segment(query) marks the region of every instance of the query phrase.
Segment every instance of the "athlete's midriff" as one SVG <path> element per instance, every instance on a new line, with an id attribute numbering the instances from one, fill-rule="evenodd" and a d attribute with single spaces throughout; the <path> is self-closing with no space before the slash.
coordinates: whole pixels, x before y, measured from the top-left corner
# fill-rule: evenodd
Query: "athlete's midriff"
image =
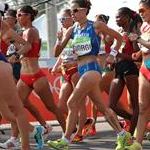
<path id="1" fill-rule="evenodd" d="M 32 58 L 24 57 L 21 61 L 22 66 L 21 69 L 21 75 L 22 73 L 25 74 L 33 74 L 37 72 L 38 72 L 39 68 L 40 70 L 38 63 L 38 58 Z"/>

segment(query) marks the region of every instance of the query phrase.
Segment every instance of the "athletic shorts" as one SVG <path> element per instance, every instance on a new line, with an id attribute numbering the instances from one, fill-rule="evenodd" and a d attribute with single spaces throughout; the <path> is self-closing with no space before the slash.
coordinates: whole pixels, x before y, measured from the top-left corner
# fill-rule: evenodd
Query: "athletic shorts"
<path id="1" fill-rule="evenodd" d="M 126 76 L 135 75 L 139 75 L 139 71 L 135 63 L 132 61 L 122 60 L 124 61 L 122 61 L 115 63 L 115 67 L 114 65 L 115 69 L 115 78 L 121 78 L 122 79 Z"/>
<path id="2" fill-rule="evenodd" d="M 94 61 L 80 66 L 78 66 L 78 72 L 80 77 L 84 75 L 83 74 L 89 71 L 96 71 L 100 73 L 101 75 L 101 68 L 99 64 L 97 63 L 99 62 Z"/>
<path id="3" fill-rule="evenodd" d="M 13 71 L 13 75 L 17 81 L 20 79 L 20 74 L 21 66 L 20 62 L 17 62 L 12 65 Z"/>

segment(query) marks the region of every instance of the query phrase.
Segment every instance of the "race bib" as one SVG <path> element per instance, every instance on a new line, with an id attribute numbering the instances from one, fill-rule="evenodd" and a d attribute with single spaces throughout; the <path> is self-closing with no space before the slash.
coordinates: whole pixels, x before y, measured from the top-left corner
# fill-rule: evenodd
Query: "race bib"
<path id="1" fill-rule="evenodd" d="M 79 56 L 80 56 L 90 53 L 92 49 L 91 42 L 91 38 L 86 36 L 81 36 L 83 37 L 76 37 L 73 41 L 73 49 L 75 53 Z"/>
<path id="2" fill-rule="evenodd" d="M 73 48 L 72 43 L 70 40 L 64 49 L 61 54 L 61 58 L 64 60 L 69 60 L 67 61 L 76 60 L 77 59 L 77 55 L 75 54 Z"/>
<path id="3" fill-rule="evenodd" d="M 143 39 L 146 41 L 150 41 L 149 33 L 143 33 L 141 37 Z M 146 53 L 150 51 L 149 49 L 142 45 L 140 45 L 140 48 L 142 52 Z"/>

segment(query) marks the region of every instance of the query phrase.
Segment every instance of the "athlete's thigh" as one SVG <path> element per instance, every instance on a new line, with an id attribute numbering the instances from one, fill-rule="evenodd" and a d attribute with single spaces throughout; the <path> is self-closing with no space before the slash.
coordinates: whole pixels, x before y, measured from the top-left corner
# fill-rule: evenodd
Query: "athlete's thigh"
<path id="1" fill-rule="evenodd" d="M 20 98 L 23 103 L 27 100 L 28 100 L 28 98 L 32 90 L 32 88 L 31 88 L 25 83 L 20 79 L 17 83 L 17 87 L 18 93 Z"/>
<path id="2" fill-rule="evenodd" d="M 74 103 L 80 104 L 83 99 L 85 98 L 95 85 L 98 85 L 99 87 L 99 83 L 101 79 L 101 76 L 99 72 L 95 71 L 88 71 L 90 72 L 86 72 L 79 80 L 70 97 L 69 96 L 69 101 L 72 101 Z"/>
<path id="3" fill-rule="evenodd" d="M 96 105 L 98 109 L 103 113 L 104 113 L 107 107 L 105 103 L 104 102 L 101 91 L 99 86 L 95 85 L 97 86 L 93 87 L 93 89 L 88 93 L 90 94 L 88 94 L 90 98 L 95 105 L 95 107 Z"/>
<path id="4" fill-rule="evenodd" d="M 73 87 L 74 88 L 78 82 L 80 77 L 79 76 L 78 72 L 77 72 L 73 74 L 71 78 L 71 82 Z"/>
<path id="5" fill-rule="evenodd" d="M 3 102 L 2 101 L 6 101 L 5 102 L 9 107 L 21 104 L 21 102 L 19 98 L 15 82 L 14 81 L 12 73 L 12 70 L 9 65 L 6 64 L 5 66 L 5 63 L 3 67 L 1 67 L 1 72 L 2 70 L 0 77 L 0 94 L 1 100 L 0 98 L 1 102 L 2 102 L 1 105 L 3 105 Z M 3 68 L 4 67 L 6 68 Z"/>
<path id="6" fill-rule="evenodd" d="M 140 72 L 139 79 L 139 102 L 140 106 L 141 104 L 145 107 L 150 107 L 150 82 L 146 79 L 145 78 Z"/>
<path id="7" fill-rule="evenodd" d="M 65 83 L 64 81 L 61 85 L 59 96 L 59 105 L 64 105 L 65 104 L 66 106 L 67 101 L 73 90 L 73 88 L 71 84 L 71 83 L 65 81 Z"/>
<path id="8" fill-rule="evenodd" d="M 111 83 L 114 77 L 114 72 L 112 71 L 108 71 L 110 72 L 106 72 L 104 76 L 102 78 L 100 84 L 101 91 L 106 91 L 107 94 L 109 94 L 109 91 Z"/>

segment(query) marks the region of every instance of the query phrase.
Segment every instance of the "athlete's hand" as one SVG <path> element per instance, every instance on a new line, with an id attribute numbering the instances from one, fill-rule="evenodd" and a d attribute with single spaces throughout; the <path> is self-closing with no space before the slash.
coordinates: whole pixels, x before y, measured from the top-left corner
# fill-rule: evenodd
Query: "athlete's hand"
<path id="1" fill-rule="evenodd" d="M 142 54 L 142 52 L 140 51 L 137 52 L 132 54 L 132 59 L 136 61 L 139 59 Z"/>
<path id="2" fill-rule="evenodd" d="M 61 30 L 62 31 L 58 31 L 56 37 L 57 35 L 57 39 L 62 40 L 63 36 L 63 31 Z"/>
<path id="3" fill-rule="evenodd" d="M 130 33 L 128 37 L 130 40 L 131 41 L 136 41 L 139 36 L 137 34 L 131 33 Z"/>
<path id="4" fill-rule="evenodd" d="M 114 62 L 115 57 L 111 55 L 109 55 L 106 59 L 106 64 L 113 64 Z"/>
<path id="5" fill-rule="evenodd" d="M 14 64 L 16 61 L 16 57 L 17 56 L 13 55 L 9 57 L 8 60 L 9 63 Z"/>
<path id="6" fill-rule="evenodd" d="M 51 68 L 48 68 L 48 70 L 50 74 L 55 76 L 56 74 L 56 72 L 53 67 L 49 67 Z"/>

